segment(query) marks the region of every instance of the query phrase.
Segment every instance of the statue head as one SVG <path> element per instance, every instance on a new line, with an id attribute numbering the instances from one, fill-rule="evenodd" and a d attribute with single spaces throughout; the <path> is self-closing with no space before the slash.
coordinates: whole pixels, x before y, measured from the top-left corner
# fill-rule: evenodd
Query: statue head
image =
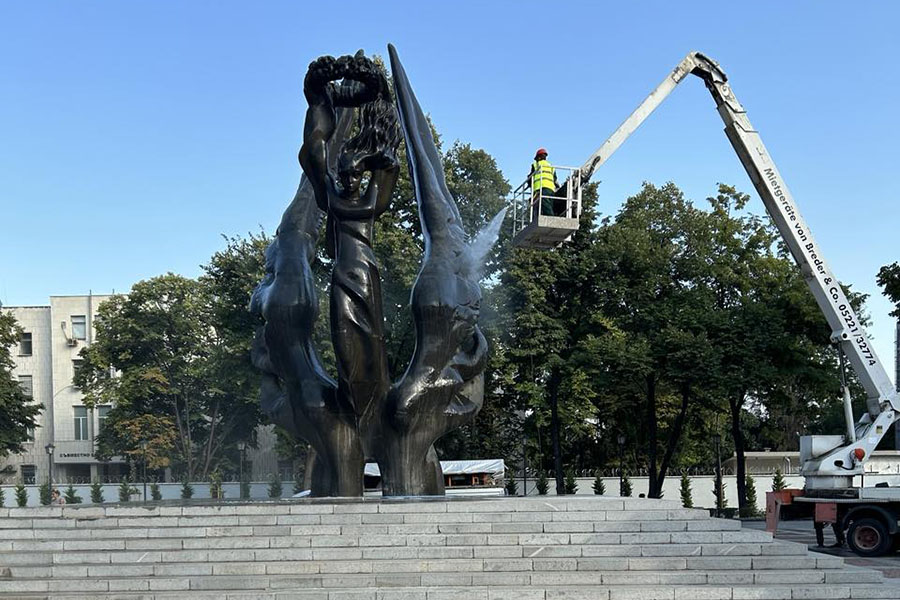
<path id="1" fill-rule="evenodd" d="M 400 130 L 397 119 L 396 109 L 390 99 L 381 94 L 375 100 L 362 104 L 358 110 L 357 134 L 345 142 L 342 147 L 337 165 L 338 177 L 345 192 L 354 195 L 358 192 L 365 173 L 380 169 L 389 168 L 394 162 L 400 139 Z"/>

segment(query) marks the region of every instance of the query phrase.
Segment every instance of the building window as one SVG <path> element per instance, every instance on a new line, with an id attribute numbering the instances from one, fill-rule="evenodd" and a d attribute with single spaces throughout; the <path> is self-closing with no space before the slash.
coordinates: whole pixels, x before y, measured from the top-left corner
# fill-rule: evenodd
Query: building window
<path id="1" fill-rule="evenodd" d="M 73 382 L 75 377 L 77 377 L 79 370 L 82 368 L 84 361 L 83 359 L 72 359 L 73 369 Z"/>
<path id="2" fill-rule="evenodd" d="M 19 356 L 31 356 L 33 352 L 32 336 L 32 332 L 24 332 L 20 334 L 19 343 Z"/>
<path id="3" fill-rule="evenodd" d="M 36 484 L 36 469 L 35 465 L 27 465 L 23 464 L 21 467 L 21 471 L 22 479 L 24 484 Z"/>
<path id="4" fill-rule="evenodd" d="M 86 340 L 86 315 L 73 315 L 71 318 L 73 339 L 80 340 Z"/>
<path id="5" fill-rule="evenodd" d="M 75 440 L 88 440 L 88 428 L 87 407 L 83 406 L 74 406 L 74 418 Z"/>
<path id="6" fill-rule="evenodd" d="M 33 398 L 33 379 L 31 375 L 20 375 L 18 378 L 20 386 L 25 396 L 29 398 Z"/>
<path id="7" fill-rule="evenodd" d="M 103 431 L 103 430 L 106 425 L 106 421 L 108 417 L 110 411 L 112 407 L 109 405 L 99 405 L 98 408 L 98 433 Z"/>

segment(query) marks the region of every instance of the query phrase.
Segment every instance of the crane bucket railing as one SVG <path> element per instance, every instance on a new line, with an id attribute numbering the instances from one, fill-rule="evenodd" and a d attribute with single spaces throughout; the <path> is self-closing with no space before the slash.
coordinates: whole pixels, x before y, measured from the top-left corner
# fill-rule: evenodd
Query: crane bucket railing
<path id="1" fill-rule="evenodd" d="M 569 219 L 579 219 L 582 211 L 582 177 L 581 170 L 577 167 L 561 166 L 553 165 L 556 173 L 563 176 L 563 182 L 551 193 L 545 188 L 536 191 L 532 189 L 532 178 L 530 174 L 513 192 L 511 201 L 513 232 L 514 237 L 520 232 L 538 220 L 540 216 L 561 217 Z"/>

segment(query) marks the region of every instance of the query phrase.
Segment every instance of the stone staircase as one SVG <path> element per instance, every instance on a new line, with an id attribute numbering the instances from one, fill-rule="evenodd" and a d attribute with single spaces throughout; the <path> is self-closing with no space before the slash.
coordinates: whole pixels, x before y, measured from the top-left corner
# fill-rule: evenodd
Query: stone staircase
<path id="1" fill-rule="evenodd" d="M 710 519 L 705 511 L 682 509 L 675 501 L 584 496 L 555 497 L 410 500 L 373 499 L 287 500 L 270 502 L 143 506 L 114 505 L 0 509 L 0 598 L 120 599 L 221 598 L 228 600 L 700 600 L 900 598 L 900 583 L 886 583 L 879 572 L 847 566 L 840 558 L 811 553 L 802 545 L 776 541 L 766 533 L 741 529 L 739 521 Z"/>

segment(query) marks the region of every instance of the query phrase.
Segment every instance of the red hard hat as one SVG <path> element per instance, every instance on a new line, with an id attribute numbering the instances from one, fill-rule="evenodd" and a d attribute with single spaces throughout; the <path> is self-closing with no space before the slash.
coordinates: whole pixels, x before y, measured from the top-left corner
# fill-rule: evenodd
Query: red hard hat
<path id="1" fill-rule="evenodd" d="M 546 149 L 544 148 L 539 148 L 536 152 L 535 154 L 535 158 L 540 155 L 542 154 L 544 155 L 548 155 L 548 153 Z"/>

